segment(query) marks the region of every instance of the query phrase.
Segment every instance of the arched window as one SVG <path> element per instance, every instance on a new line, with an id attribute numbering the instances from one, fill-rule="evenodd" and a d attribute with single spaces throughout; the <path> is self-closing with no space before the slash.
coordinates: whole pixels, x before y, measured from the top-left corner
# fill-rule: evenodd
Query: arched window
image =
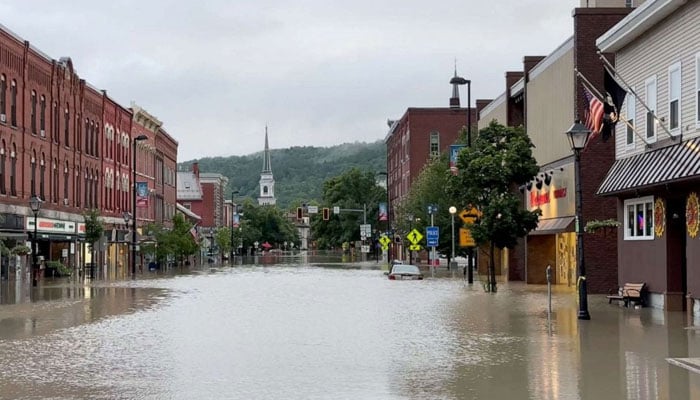
<path id="1" fill-rule="evenodd" d="M 12 151 L 10 154 L 11 159 L 10 178 L 10 190 L 12 196 L 17 196 L 16 183 L 16 176 L 17 170 L 16 166 L 17 158 L 16 145 L 14 142 L 12 145 Z"/>
<path id="2" fill-rule="evenodd" d="M 69 165 L 67 160 L 65 163 L 63 174 L 64 174 L 63 201 L 63 205 L 68 205 L 69 191 Z"/>
<path id="3" fill-rule="evenodd" d="M 85 137 L 84 143 L 84 147 L 83 151 L 87 154 L 89 154 L 89 143 L 90 125 L 90 121 L 86 117 L 85 122 L 84 138 Z"/>
<path id="4" fill-rule="evenodd" d="M 76 165 L 75 170 L 74 184 L 75 194 L 74 198 L 75 200 L 75 206 L 79 208 L 81 206 L 80 202 L 81 196 L 81 181 L 80 166 Z"/>
<path id="5" fill-rule="evenodd" d="M 11 125 L 15 127 L 17 126 L 17 85 L 15 80 L 12 80 L 11 87 Z"/>
<path id="6" fill-rule="evenodd" d="M 0 122 L 5 123 L 6 121 L 6 92 L 7 86 L 6 77 L 3 73 L 0 77 Z"/>
<path id="7" fill-rule="evenodd" d="M 30 182 L 31 190 L 31 197 L 36 196 L 37 191 L 36 190 L 36 183 L 37 167 L 36 163 L 37 163 L 36 151 L 34 149 L 32 152 L 32 156 L 30 160 L 31 166 L 31 178 Z"/>
<path id="8" fill-rule="evenodd" d="M 58 103 L 54 101 L 53 106 L 52 128 L 52 138 L 53 142 L 58 143 L 59 129 L 59 110 Z"/>
<path id="9" fill-rule="evenodd" d="M 46 127 L 45 124 L 46 102 L 45 97 L 43 94 L 40 99 L 40 134 L 43 138 L 45 135 L 45 131 Z"/>
<path id="10" fill-rule="evenodd" d="M 58 202 L 58 193 L 59 179 L 58 162 L 55 158 L 52 164 L 53 178 L 53 179 L 51 191 L 52 193 L 52 198 L 53 202 L 57 204 Z"/>
<path id="11" fill-rule="evenodd" d="M 100 137 L 101 137 L 100 132 L 100 127 L 99 123 L 95 123 L 95 133 L 94 142 L 95 140 L 94 149 L 94 155 L 98 158 L 100 153 L 99 149 Z"/>
<path id="12" fill-rule="evenodd" d="M 70 121 L 69 106 L 67 103 L 64 112 L 64 145 L 66 146 L 70 146 L 69 137 L 69 123 Z"/>
<path id="13" fill-rule="evenodd" d="M 45 157 L 44 153 L 42 153 L 40 163 L 40 196 L 42 200 L 46 200 L 45 193 L 45 169 L 46 171 Z"/>
<path id="14" fill-rule="evenodd" d="M 81 145 L 81 138 L 82 134 L 81 133 L 82 127 L 80 114 L 76 112 L 75 120 L 76 118 L 75 127 L 74 146 L 76 150 L 80 151 Z"/>
<path id="15" fill-rule="evenodd" d="M 31 114 L 30 118 L 31 132 L 32 134 L 36 135 L 37 132 L 36 127 L 37 129 L 36 120 L 36 116 L 37 100 L 36 93 L 33 89 L 31 92 L 30 104 Z"/>
<path id="16" fill-rule="evenodd" d="M 6 144 L 4 140 L 2 140 L 0 150 L 0 194 L 5 195 L 6 193 L 6 169 L 5 171 L 6 165 Z"/>
<path id="17" fill-rule="evenodd" d="M 93 204 L 94 208 L 99 208 L 99 202 L 98 204 L 100 190 L 99 192 L 99 173 L 97 169 L 94 170 L 93 181 L 93 187 L 94 185 L 93 193 L 94 199 Z"/>

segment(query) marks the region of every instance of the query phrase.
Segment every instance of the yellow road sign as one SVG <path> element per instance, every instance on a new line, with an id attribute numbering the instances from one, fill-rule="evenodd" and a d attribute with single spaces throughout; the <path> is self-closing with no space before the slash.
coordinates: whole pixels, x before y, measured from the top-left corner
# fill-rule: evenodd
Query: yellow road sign
<path id="1" fill-rule="evenodd" d="M 409 250 L 412 251 L 419 251 L 421 250 L 421 246 L 417 244 L 413 244 L 409 246 Z"/>
<path id="2" fill-rule="evenodd" d="M 386 245 L 381 245 L 381 249 L 384 251 L 387 251 L 388 250 L 388 246 Z"/>
<path id="3" fill-rule="evenodd" d="M 414 229 L 407 235 L 408 240 L 415 245 L 416 244 L 420 242 L 422 240 L 423 236 L 418 230 Z"/>
<path id="4" fill-rule="evenodd" d="M 466 228 L 460 228 L 459 231 L 459 245 L 462 247 L 475 247 L 476 245 L 474 239 L 471 234 L 471 230 Z"/>
<path id="5" fill-rule="evenodd" d="M 471 224 L 475 222 L 476 218 L 481 217 L 482 213 L 477 209 L 474 207 L 470 207 L 472 208 L 464 209 L 458 214 L 464 223 Z"/>
<path id="6" fill-rule="evenodd" d="M 383 234 L 379 240 L 380 244 L 384 247 L 391 243 L 391 239 L 384 235 Z"/>

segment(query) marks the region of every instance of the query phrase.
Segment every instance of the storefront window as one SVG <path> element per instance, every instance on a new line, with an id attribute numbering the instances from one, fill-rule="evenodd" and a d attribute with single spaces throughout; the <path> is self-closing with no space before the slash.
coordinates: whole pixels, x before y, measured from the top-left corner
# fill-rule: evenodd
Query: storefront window
<path id="1" fill-rule="evenodd" d="M 653 203 L 653 195 L 648 197 L 626 200 L 624 204 L 625 211 L 626 209 L 624 227 L 625 225 L 625 240 L 651 240 L 654 238 Z"/>

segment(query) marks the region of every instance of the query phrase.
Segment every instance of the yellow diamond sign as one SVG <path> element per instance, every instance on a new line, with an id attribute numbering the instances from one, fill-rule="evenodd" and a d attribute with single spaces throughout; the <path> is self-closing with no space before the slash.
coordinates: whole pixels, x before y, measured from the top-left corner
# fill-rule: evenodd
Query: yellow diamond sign
<path id="1" fill-rule="evenodd" d="M 379 240 L 380 244 L 384 247 L 384 246 L 388 246 L 389 243 L 391 243 L 391 238 L 390 240 L 387 236 L 383 235 Z"/>
<path id="2" fill-rule="evenodd" d="M 423 236 L 418 230 L 414 229 L 407 235 L 408 240 L 414 245 L 418 243 L 422 240 Z"/>

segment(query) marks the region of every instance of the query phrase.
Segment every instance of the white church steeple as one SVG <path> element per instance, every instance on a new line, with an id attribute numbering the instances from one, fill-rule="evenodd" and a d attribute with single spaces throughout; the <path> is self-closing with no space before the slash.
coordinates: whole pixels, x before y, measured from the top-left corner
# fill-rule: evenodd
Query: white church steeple
<path id="1" fill-rule="evenodd" d="M 275 183 L 271 167 L 270 153 L 268 141 L 268 136 L 267 125 L 265 128 L 265 147 L 263 157 L 263 165 L 259 182 L 260 190 L 258 200 L 259 205 L 276 205 L 276 199 L 274 193 L 274 185 Z"/>

